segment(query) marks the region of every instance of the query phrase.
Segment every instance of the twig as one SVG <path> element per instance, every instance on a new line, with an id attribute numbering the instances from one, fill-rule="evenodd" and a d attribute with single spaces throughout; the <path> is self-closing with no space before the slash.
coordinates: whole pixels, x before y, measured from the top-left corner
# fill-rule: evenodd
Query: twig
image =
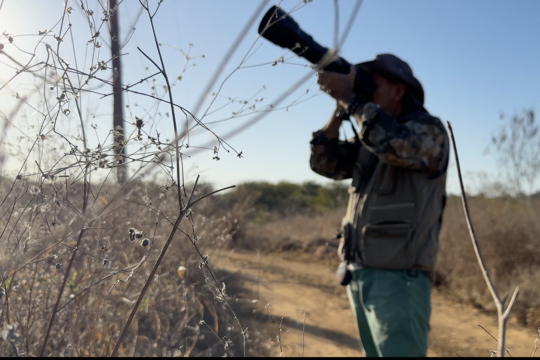
<path id="1" fill-rule="evenodd" d="M 283 318 L 284 318 L 282 315 L 278 329 L 279 331 L 279 337 L 280 343 L 281 355 L 283 358 L 283 353 L 281 345 L 282 335 L 282 326 Z"/>
<path id="2" fill-rule="evenodd" d="M 6 339 L 5 339 L 2 337 L 0 337 L 0 339 L 6 342 L 11 348 L 14 354 L 14 357 L 19 357 L 16 346 L 15 347 L 14 341 Z"/>
<path id="3" fill-rule="evenodd" d="M 497 342 L 499 341 L 489 332 L 489 331 L 479 324 L 476 325 L 481 328 Z M 508 356 L 512 357 L 508 349 L 506 349 L 506 352 L 510 355 Z"/>
<path id="4" fill-rule="evenodd" d="M 44 353 L 48 340 L 60 303 L 67 280 L 77 254 L 77 251 L 73 251 L 72 255 L 69 262 L 59 291 L 58 296 L 53 309 L 51 317 L 42 347 L 40 353 L 40 357 L 44 357 Z M 87 209 L 88 201 L 88 192 L 87 190 L 88 184 L 87 180 L 88 172 L 86 169 L 85 172 L 83 187 L 83 214 L 85 214 Z M 86 228 L 84 227 L 80 230 L 75 249 L 78 249 L 81 244 L 81 241 L 86 230 Z"/>
<path id="5" fill-rule="evenodd" d="M 172 95 L 172 91 L 166 71 L 164 61 L 161 53 L 159 44 L 154 26 L 153 19 L 153 15 L 151 15 L 148 5 L 146 7 L 140 0 L 140 2 L 143 7 L 147 12 L 149 19 L 151 27 L 154 40 L 160 61 L 162 67 L 160 67 L 151 59 L 143 53 L 156 67 L 161 73 L 166 83 L 167 90 L 169 97 L 173 125 L 175 137 L 175 155 L 177 182 L 179 184 L 181 183 L 180 170 L 180 156 L 178 144 L 179 140 L 177 126 L 177 122 L 176 118 L 175 109 L 172 105 L 173 101 Z M 180 187 L 177 188 L 178 194 L 178 199 L 180 208 L 184 207 L 182 199 Z M 141 52 L 143 51 L 139 48 L 138 48 Z M 160 4 L 158 3 L 158 9 Z"/>
<path id="6" fill-rule="evenodd" d="M 263 0 L 255 11 L 252 16 L 241 31 L 235 41 L 231 46 L 229 50 L 220 63 L 218 67 L 212 76 L 210 82 L 207 84 L 194 108 L 193 114 L 197 114 L 207 96 L 217 80 L 219 76 L 232 56 L 234 52 L 240 44 L 243 39 L 248 33 L 248 31 L 265 7 L 269 0 Z M 212 104 L 211 103 L 207 110 L 209 109 Z"/>
<path id="7" fill-rule="evenodd" d="M 305 332 L 305 323 L 307 311 L 304 311 L 303 322 L 302 339 L 302 357 L 304 357 L 304 346 L 305 342 L 304 338 Z"/>
<path id="8" fill-rule="evenodd" d="M 276 339 L 277 339 L 280 350 L 280 356 L 284 357 L 283 356 L 283 351 L 281 341 L 281 323 L 279 329 L 280 330 L 280 334 L 278 335 L 275 330 L 274 323 L 274 322 L 270 313 L 269 308 L 269 304 L 266 304 L 265 307 L 267 309 L 269 317 L 270 322 L 273 330 L 276 335 Z M 282 319 L 283 321 L 283 318 Z"/>
<path id="9" fill-rule="evenodd" d="M 229 355 L 229 356 L 233 357 L 233 354 L 227 341 L 229 339 L 226 337 L 223 338 L 225 339 L 221 339 L 217 333 L 203 320 L 202 319 L 199 323 L 199 325 L 206 325 L 210 330 L 224 346 L 224 348 Z"/>
<path id="10" fill-rule="evenodd" d="M 499 331 L 499 346 L 498 357 L 504 357 L 505 344 L 506 326 L 510 311 L 514 304 L 519 292 L 519 287 L 516 288 L 506 310 L 504 308 L 507 297 L 506 295 L 502 300 L 498 295 L 487 270 L 482 256 L 480 250 L 471 220 L 464 187 L 462 178 L 457 149 L 451 125 L 449 121 L 446 122 L 454 152 L 458 174 L 464 211 L 473 247 L 475 251 L 478 262 L 486 283 L 497 308 Z"/>
<path id="11" fill-rule="evenodd" d="M 258 250 L 257 253 L 259 262 L 258 271 L 258 276 L 257 293 L 257 300 L 260 300 L 259 294 L 260 286 L 260 278 L 262 269 L 261 268 L 261 264 L 260 253 Z"/>
<path id="12" fill-rule="evenodd" d="M 247 332 L 248 328 L 244 328 L 241 323 L 235 312 L 232 308 L 230 304 L 227 300 L 227 296 L 224 292 L 223 288 L 220 288 L 220 282 L 218 282 L 214 274 L 209 266 L 206 258 L 200 251 L 194 240 L 190 239 L 191 242 L 197 252 L 199 256 L 202 261 L 201 269 L 207 268 L 206 269 L 212 278 L 215 284 L 216 284 L 215 289 L 218 293 L 223 301 L 229 309 L 235 320 L 238 324 L 240 328 L 243 338 L 243 354 L 246 358 L 246 346 Z M 194 224 L 192 216 L 186 216 L 191 223 L 192 228 L 194 233 Z M 203 197 L 194 202 L 196 202 L 207 196 Z M 193 191 L 190 197 L 193 195 Z M 189 237 L 186 232 L 187 237 Z M 205 280 L 206 282 L 206 275 Z"/>
<path id="13" fill-rule="evenodd" d="M 531 357 L 534 357 L 537 350 L 540 346 L 540 344 L 538 340 L 539 340 L 540 334 L 540 324 L 538 327 L 538 331 L 537 336 L 535 340 L 535 348 Z"/>
<path id="14" fill-rule="evenodd" d="M 73 251 L 72 255 L 70 260 L 61 286 L 58 295 L 55 305 L 53 309 L 51 317 L 42 347 L 40 353 L 40 357 L 44 357 L 44 353 L 48 340 L 56 315 L 58 311 L 60 302 L 63 294 L 64 289 L 68 279 L 68 276 L 72 267 L 77 251 Z M 78 248 L 85 232 L 85 229 L 82 229 L 79 234 L 78 240 L 77 241 L 76 248 Z"/>
<path id="15" fill-rule="evenodd" d="M 189 201 L 184 209 L 183 208 L 177 218 L 169 236 L 148 278 L 126 322 L 111 354 L 111 357 L 115 357 L 122 342 L 137 310 L 156 273 L 175 234 L 181 221 L 185 216 L 190 208 L 199 201 L 208 196 L 219 191 L 222 191 L 234 187 L 234 186 L 229 187 L 214 191 L 205 195 L 191 203 Z M 196 190 L 194 186 L 192 193 Z M 196 182 L 197 182 L 199 177 L 198 175 Z"/>

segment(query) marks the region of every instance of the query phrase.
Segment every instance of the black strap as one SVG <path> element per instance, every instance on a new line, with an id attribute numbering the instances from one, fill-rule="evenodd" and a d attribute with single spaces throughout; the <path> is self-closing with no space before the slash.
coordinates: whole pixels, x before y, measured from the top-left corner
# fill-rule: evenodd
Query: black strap
<path id="1" fill-rule="evenodd" d="M 352 116 L 347 119 L 345 119 L 343 120 L 349 121 L 350 125 L 355 137 L 355 139 L 359 144 L 360 142 L 359 136 L 355 128 L 351 119 Z"/>
<path id="2" fill-rule="evenodd" d="M 341 118 L 343 122 L 344 121 L 348 121 L 350 124 L 355 137 L 356 142 L 359 143 L 360 143 L 359 135 L 358 134 L 355 128 L 351 119 L 351 118 L 355 119 L 354 118 L 351 114 L 350 116 L 345 109 L 341 108 L 340 112 L 337 116 Z"/>

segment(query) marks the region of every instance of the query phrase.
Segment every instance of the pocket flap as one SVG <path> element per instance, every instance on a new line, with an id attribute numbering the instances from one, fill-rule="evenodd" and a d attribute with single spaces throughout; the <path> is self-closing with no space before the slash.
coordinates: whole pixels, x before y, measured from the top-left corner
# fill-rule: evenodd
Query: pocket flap
<path id="1" fill-rule="evenodd" d="M 411 233 L 414 229 L 413 225 L 409 223 L 389 223 L 385 224 L 368 224 L 364 226 L 363 231 L 363 236 L 374 237 L 382 237 L 386 238 L 407 239 L 410 237 Z"/>
<path id="2" fill-rule="evenodd" d="M 417 218 L 416 213 L 415 204 L 412 202 L 406 202 L 402 203 L 393 203 L 385 205 L 377 205 L 369 207 L 368 216 L 368 223 L 371 224 L 388 224 L 414 224 Z M 379 226 L 377 225 L 369 225 L 372 226 Z"/>

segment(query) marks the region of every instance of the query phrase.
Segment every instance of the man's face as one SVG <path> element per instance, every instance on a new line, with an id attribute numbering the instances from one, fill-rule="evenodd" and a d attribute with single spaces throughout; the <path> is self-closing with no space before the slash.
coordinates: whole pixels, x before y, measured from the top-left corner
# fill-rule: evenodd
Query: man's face
<path id="1" fill-rule="evenodd" d="M 400 83 L 393 83 L 388 80 L 384 77 L 378 74 L 372 74 L 372 75 L 377 86 L 375 91 L 373 95 L 373 100 L 372 102 L 380 106 L 381 109 L 387 112 L 392 116 L 397 117 L 401 111 L 401 100 L 405 92 L 405 86 Z"/>

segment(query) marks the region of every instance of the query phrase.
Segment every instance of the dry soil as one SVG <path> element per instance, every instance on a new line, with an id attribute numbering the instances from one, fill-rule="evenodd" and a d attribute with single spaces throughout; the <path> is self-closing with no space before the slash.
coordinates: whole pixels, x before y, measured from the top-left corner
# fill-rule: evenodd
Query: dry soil
<path id="1" fill-rule="evenodd" d="M 221 252 L 217 261 L 217 266 L 228 271 L 240 271 L 244 286 L 249 288 L 251 296 L 259 301 L 255 304 L 256 311 L 268 313 L 268 321 L 266 325 L 278 336 L 281 330 L 280 344 L 275 336 L 269 338 L 265 346 L 277 356 L 322 356 L 361 356 L 356 329 L 344 288 L 335 283 L 334 272 L 330 265 L 323 262 L 312 263 L 305 261 L 300 261 L 291 254 L 277 254 L 261 255 L 250 252 L 233 252 Z M 467 304 L 463 304 L 453 301 L 441 291 L 434 289 L 432 293 L 432 312 L 428 356 L 490 356 L 490 350 L 496 350 L 497 342 L 476 324 L 480 324 L 496 336 L 497 332 L 497 320 L 495 314 L 488 314 Z M 512 356 L 531 356 L 535 347 L 536 329 L 523 328 L 515 320 L 510 319 L 507 332 L 507 346 Z"/>

